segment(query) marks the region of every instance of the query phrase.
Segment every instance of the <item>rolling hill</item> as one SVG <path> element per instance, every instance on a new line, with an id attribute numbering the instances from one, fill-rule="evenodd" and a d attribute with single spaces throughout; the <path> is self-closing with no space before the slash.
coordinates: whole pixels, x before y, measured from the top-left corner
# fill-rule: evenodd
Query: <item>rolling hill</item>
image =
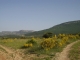
<path id="1" fill-rule="evenodd" d="M 31 32 L 33 33 L 26 34 L 26 36 L 42 36 L 44 33 L 51 32 L 55 35 L 56 34 L 64 33 L 67 34 L 73 34 L 80 33 L 80 20 L 75 20 L 77 21 L 71 21 L 59 24 L 52 27 L 51 28 L 39 31 Z"/>
<path id="2" fill-rule="evenodd" d="M 9 35 L 20 35 L 18 36 L 23 35 L 28 33 L 35 32 L 32 30 L 21 30 L 19 31 L 4 31 L 0 32 L 0 36 Z"/>

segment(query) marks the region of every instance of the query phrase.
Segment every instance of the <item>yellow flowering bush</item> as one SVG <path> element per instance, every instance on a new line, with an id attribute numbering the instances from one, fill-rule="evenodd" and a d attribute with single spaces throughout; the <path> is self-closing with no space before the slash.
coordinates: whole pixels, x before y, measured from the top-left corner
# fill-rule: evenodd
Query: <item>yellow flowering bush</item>
<path id="1" fill-rule="evenodd" d="M 35 38 L 33 38 L 29 40 L 25 43 L 29 43 L 30 45 L 30 43 L 34 45 L 38 43 L 36 42 Z"/>
<path id="2" fill-rule="evenodd" d="M 28 44 L 24 44 L 24 47 L 28 47 Z"/>
<path id="3" fill-rule="evenodd" d="M 30 47 L 32 47 L 34 45 L 31 43 L 27 44 L 24 44 L 24 46 L 25 48 Z"/>
<path id="4" fill-rule="evenodd" d="M 79 39 L 80 37 L 78 34 L 74 36 L 77 36 L 75 37 Z"/>
<path id="5" fill-rule="evenodd" d="M 48 50 L 54 47 L 55 45 L 55 40 L 52 39 L 52 38 L 48 38 L 46 39 L 42 42 L 41 43 L 41 47 L 44 49 Z"/>
<path id="6" fill-rule="evenodd" d="M 33 38 L 29 40 L 25 43 L 27 44 L 24 44 L 23 48 L 26 48 L 31 47 L 36 44 L 35 38 Z"/>
<path id="7" fill-rule="evenodd" d="M 62 38 L 66 36 L 65 34 L 60 34 L 59 33 L 58 38 Z"/>
<path id="8" fill-rule="evenodd" d="M 27 45 L 29 46 L 27 47 L 32 47 L 34 45 L 31 43 Z"/>
<path id="9" fill-rule="evenodd" d="M 61 41 L 59 43 L 60 48 L 62 45 L 63 47 L 64 43 L 65 45 L 68 40 L 68 37 L 63 37 Z"/>
<path id="10" fill-rule="evenodd" d="M 76 36 L 70 35 L 68 35 L 69 39 L 74 39 L 75 37 Z"/>

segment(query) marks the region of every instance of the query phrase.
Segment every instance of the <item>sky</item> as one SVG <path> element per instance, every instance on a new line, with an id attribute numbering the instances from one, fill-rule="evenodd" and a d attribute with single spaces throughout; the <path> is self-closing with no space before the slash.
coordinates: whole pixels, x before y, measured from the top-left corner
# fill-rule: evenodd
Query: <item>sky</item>
<path id="1" fill-rule="evenodd" d="M 80 0 L 0 0 L 0 32 L 3 31 L 12 31 L 27 30 L 33 30 L 37 31 L 47 29 L 54 26 L 58 24 L 60 24 L 64 22 L 72 21 L 76 20 L 80 20 Z"/>

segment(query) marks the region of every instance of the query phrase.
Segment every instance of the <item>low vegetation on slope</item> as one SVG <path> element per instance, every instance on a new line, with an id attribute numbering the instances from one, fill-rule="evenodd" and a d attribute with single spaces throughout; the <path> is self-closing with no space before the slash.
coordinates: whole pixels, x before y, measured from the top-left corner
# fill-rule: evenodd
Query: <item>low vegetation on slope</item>
<path id="1" fill-rule="evenodd" d="M 39 31 L 34 32 L 29 34 L 26 34 L 26 36 L 42 36 L 44 33 L 51 32 L 55 35 L 56 34 L 64 33 L 65 34 L 76 34 L 76 33 L 80 34 L 80 20 L 76 20 L 78 21 L 73 21 L 67 22 L 54 26 L 51 28 L 45 30 Z"/>

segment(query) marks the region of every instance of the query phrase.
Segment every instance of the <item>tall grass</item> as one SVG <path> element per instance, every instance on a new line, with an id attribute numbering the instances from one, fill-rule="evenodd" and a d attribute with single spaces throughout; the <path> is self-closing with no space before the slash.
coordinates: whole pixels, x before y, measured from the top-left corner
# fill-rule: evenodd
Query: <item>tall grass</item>
<path id="1" fill-rule="evenodd" d="M 0 44 L 4 45 L 5 46 L 10 47 L 14 49 L 17 49 L 22 48 L 20 47 L 24 45 L 26 41 L 29 41 L 26 39 L 15 39 L 17 40 L 11 39 L 7 39 L 9 40 L 3 39 L 5 40 L 0 40 Z"/>

